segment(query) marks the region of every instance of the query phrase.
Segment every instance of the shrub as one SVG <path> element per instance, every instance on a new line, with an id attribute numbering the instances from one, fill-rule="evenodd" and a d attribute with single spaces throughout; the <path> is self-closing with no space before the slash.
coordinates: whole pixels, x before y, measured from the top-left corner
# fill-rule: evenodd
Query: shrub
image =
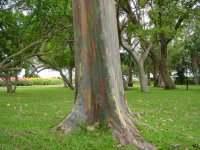
<path id="1" fill-rule="evenodd" d="M 17 86 L 25 86 L 40 85 L 60 85 L 62 84 L 62 80 L 57 78 L 21 78 L 21 80 L 20 78 L 18 82 L 17 80 Z M 5 86 L 4 82 L 1 80 L 0 81 L 0 86 Z"/>
<path id="2" fill-rule="evenodd" d="M 0 87 L 2 86 L 6 86 L 5 85 L 4 81 L 0 79 Z"/>
<path id="3" fill-rule="evenodd" d="M 61 79 L 53 78 L 30 78 L 34 86 L 35 85 L 58 85 L 62 84 L 62 80 Z"/>
<path id="4" fill-rule="evenodd" d="M 188 79 L 186 76 L 183 83 L 180 83 L 179 78 L 178 80 L 178 76 L 175 81 L 175 84 L 178 85 L 184 85 L 188 83 L 186 82 L 188 82 L 189 85 L 194 85 L 194 82 L 192 77 L 188 77 Z M 199 80 L 200 82 L 200 77 Z M 187 81 L 187 80 L 188 80 L 188 81 Z"/>
<path id="5" fill-rule="evenodd" d="M 22 80 L 17 81 L 17 86 L 32 86 L 33 84 L 31 80 L 26 80 L 22 79 Z"/>

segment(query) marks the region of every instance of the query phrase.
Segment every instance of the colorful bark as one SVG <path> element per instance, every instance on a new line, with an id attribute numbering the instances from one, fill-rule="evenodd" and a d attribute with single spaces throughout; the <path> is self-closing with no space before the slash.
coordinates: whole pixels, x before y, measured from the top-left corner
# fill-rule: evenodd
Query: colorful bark
<path id="1" fill-rule="evenodd" d="M 131 113 L 124 98 L 124 94 L 120 61 L 116 18 L 115 11 L 115 5 L 114 0 L 73 0 L 74 19 L 75 45 L 77 82 L 78 86 L 75 106 L 70 115 L 61 123 L 55 128 L 65 131 L 72 130 L 81 124 L 92 124 L 96 122 L 107 122 L 112 129 L 115 136 L 122 145 L 134 144 L 141 149 L 150 148 L 154 149 L 155 147 L 143 141 L 138 130 L 131 122 L 129 118 Z"/>

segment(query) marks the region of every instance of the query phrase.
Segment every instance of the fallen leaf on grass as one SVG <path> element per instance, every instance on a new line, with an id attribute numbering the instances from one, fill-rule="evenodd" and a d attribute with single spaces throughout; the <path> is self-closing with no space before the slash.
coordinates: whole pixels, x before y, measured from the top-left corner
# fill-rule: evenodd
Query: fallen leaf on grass
<path id="1" fill-rule="evenodd" d="M 172 144 L 171 146 L 174 148 L 176 148 L 180 147 L 180 144 Z"/>
<path id="2" fill-rule="evenodd" d="M 118 144 L 117 147 L 118 148 L 122 148 L 124 146 L 122 144 Z"/>
<path id="3" fill-rule="evenodd" d="M 92 126 L 87 126 L 87 128 L 86 129 L 91 132 L 94 131 L 94 127 Z"/>

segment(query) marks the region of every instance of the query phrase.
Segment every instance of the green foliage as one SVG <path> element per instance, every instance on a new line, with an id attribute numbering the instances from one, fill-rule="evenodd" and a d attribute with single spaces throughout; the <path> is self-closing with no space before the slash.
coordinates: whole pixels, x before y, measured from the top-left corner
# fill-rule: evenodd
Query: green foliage
<path id="1" fill-rule="evenodd" d="M 17 86 L 32 86 L 33 84 L 34 83 L 30 80 L 20 80 L 18 81 L 17 82 Z"/>
<path id="2" fill-rule="evenodd" d="M 4 82 L 0 79 L 0 87 L 3 86 L 5 86 Z"/>
<path id="3" fill-rule="evenodd" d="M 63 83 L 61 79 L 55 78 L 23 78 L 16 82 L 17 86 L 25 86 L 40 85 L 61 85 Z M 0 82 L 0 86 L 4 86 L 4 83 L 1 79 Z"/>
<path id="4" fill-rule="evenodd" d="M 200 24 L 198 23 L 200 23 L 198 20 L 197 25 L 194 26 L 192 32 L 194 33 L 188 37 L 185 41 L 184 48 L 187 50 L 189 55 L 190 55 L 190 59 L 192 60 L 193 58 L 197 58 L 199 61 L 200 57 Z M 200 66 L 200 61 L 199 64 Z"/>
<path id="5" fill-rule="evenodd" d="M 59 87 L 45 86 L 36 86 L 32 87 L 20 87 L 17 93 L 10 95 L 4 92 L 4 88 L 0 88 L 0 135 L 0 149 L 15 149 L 16 147 L 19 149 L 42 149 L 100 149 L 98 150 L 107 149 L 117 149 L 117 143 L 113 138 L 111 132 L 104 127 L 95 128 L 94 132 L 89 132 L 83 128 L 73 133 L 67 134 L 60 132 L 50 132 L 50 129 L 59 123 L 69 114 L 74 103 L 73 100 L 74 93 L 69 89 Z M 198 131 L 200 122 L 199 117 L 200 112 L 199 107 L 200 103 L 199 99 L 200 95 L 200 86 L 189 86 L 189 91 L 185 91 L 185 86 L 178 86 L 178 89 L 168 91 L 157 88 L 151 88 L 150 93 L 141 93 L 139 87 L 139 86 L 134 85 L 134 89 L 126 91 L 126 96 L 131 110 L 139 113 L 138 118 L 142 121 L 150 125 L 158 130 L 158 132 L 140 127 L 139 127 L 144 137 L 149 141 L 156 145 L 160 149 L 173 149 L 173 145 L 180 144 L 180 149 L 194 149 L 193 144 L 199 144 L 200 136 Z M 135 149 L 131 146 L 121 149 Z"/>
<path id="6" fill-rule="evenodd" d="M 61 85 L 62 84 L 62 80 L 57 78 L 48 78 L 50 79 L 46 78 L 48 79 L 38 78 L 31 78 L 31 81 L 33 85 Z"/>

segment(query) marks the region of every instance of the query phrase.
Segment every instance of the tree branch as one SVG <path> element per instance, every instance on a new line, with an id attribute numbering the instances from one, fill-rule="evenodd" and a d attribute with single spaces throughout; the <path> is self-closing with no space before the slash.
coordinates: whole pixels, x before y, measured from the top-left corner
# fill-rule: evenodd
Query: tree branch
<path id="1" fill-rule="evenodd" d="M 37 41 L 32 43 L 25 47 L 23 49 L 16 53 L 10 56 L 3 60 L 0 64 L 0 68 L 3 67 L 4 64 L 11 59 L 18 56 L 27 50 L 27 49 L 32 47 L 38 44 L 45 42 L 46 40 L 41 39 Z"/>

